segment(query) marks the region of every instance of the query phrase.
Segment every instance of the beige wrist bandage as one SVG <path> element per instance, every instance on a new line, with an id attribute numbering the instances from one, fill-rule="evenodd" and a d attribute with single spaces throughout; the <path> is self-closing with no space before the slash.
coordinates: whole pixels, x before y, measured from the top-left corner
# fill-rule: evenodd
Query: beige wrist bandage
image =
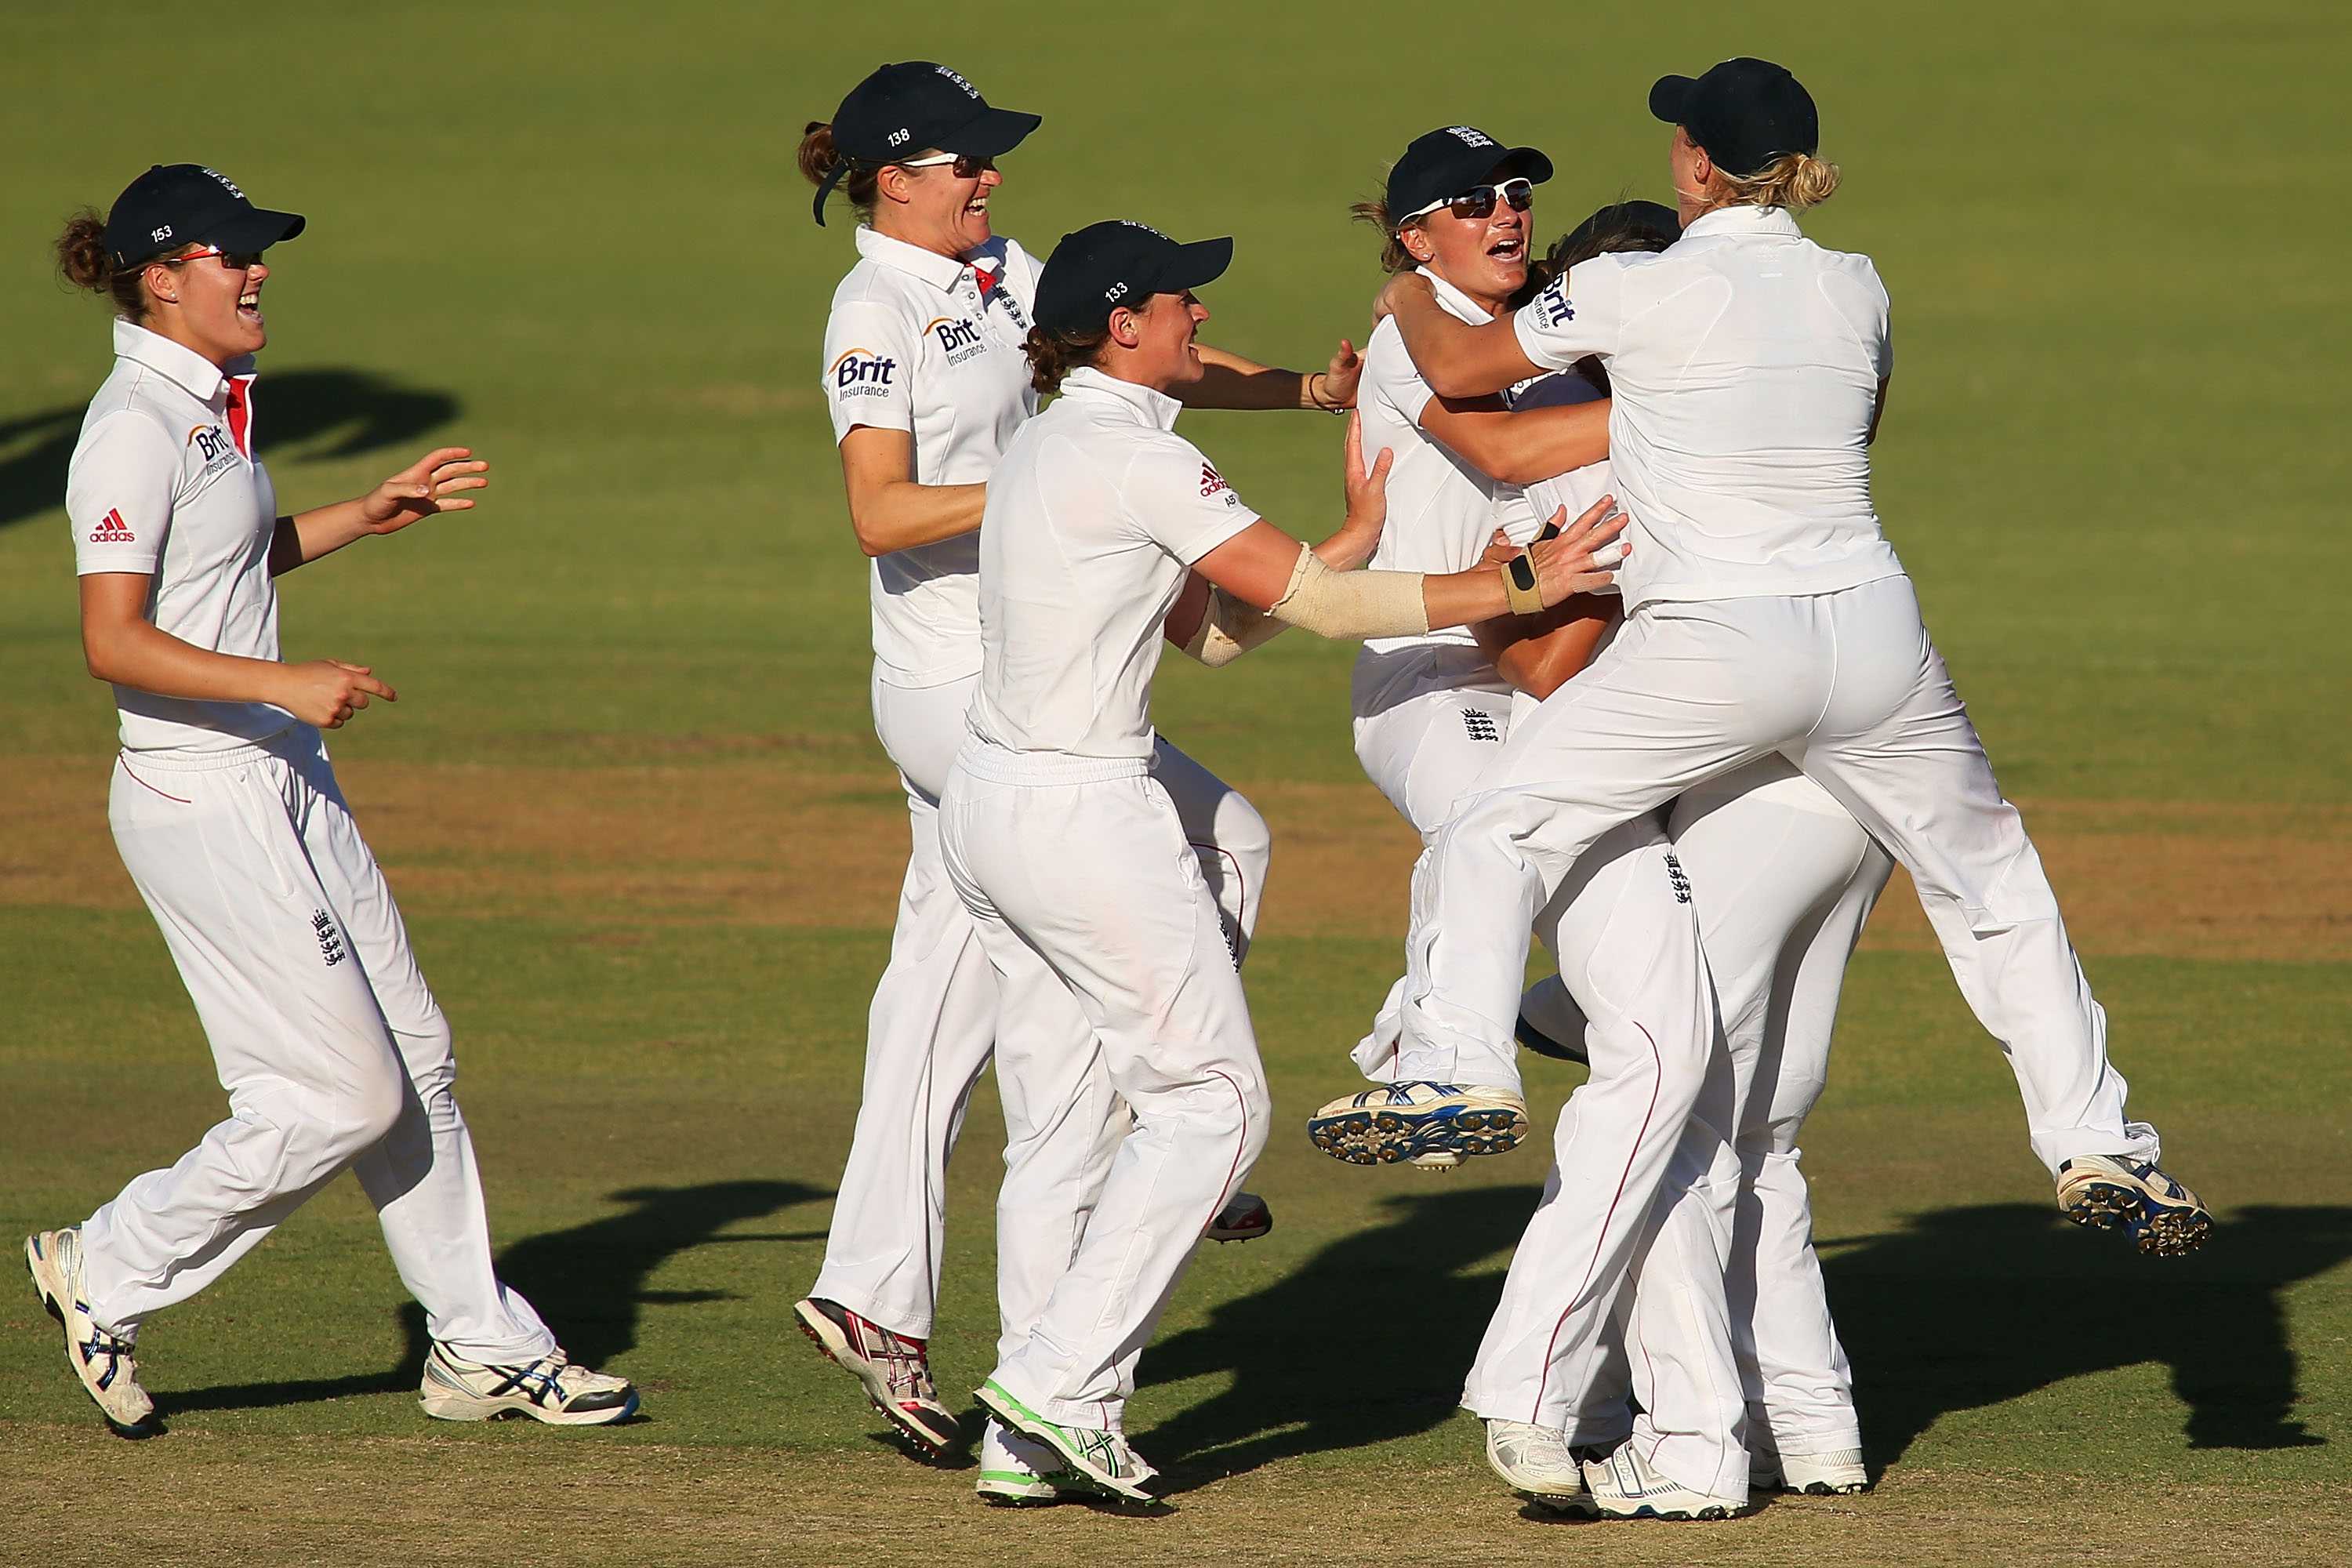
<path id="1" fill-rule="evenodd" d="M 1529 616 L 1542 614 L 1547 609 L 1539 592 L 1535 566 L 1530 556 L 1524 552 L 1499 567 L 1504 581 L 1507 601 L 1510 613 L 1520 616 Z"/>
<path id="2" fill-rule="evenodd" d="M 1236 600 L 1223 589 L 1212 587 L 1199 630 L 1181 650 L 1210 668 L 1220 668 L 1265 644 L 1287 627 L 1267 613 Z"/>
<path id="3" fill-rule="evenodd" d="M 1270 610 L 1274 617 L 1330 639 L 1419 635 L 1429 629 L 1422 574 L 1388 571 L 1333 572 L 1304 544 L 1286 591 Z"/>

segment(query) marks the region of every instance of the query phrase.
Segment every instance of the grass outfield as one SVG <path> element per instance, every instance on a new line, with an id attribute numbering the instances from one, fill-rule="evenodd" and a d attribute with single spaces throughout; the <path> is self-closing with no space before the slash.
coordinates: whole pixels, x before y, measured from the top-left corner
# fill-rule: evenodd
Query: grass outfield
<path id="1" fill-rule="evenodd" d="M 0 1284 L 1 1562 L 44 1559 L 102 1502 L 112 1554 L 153 1561 L 735 1563 L 1202 1558 L 1782 1563 L 2336 1562 L 2352 1511 L 2352 822 L 2343 527 L 2347 152 L 2332 110 L 2352 22 L 2326 4 L 1735 7 L 1521 9 L 1477 37 L 1404 4 L 1195 5 L 1164 19 L 1056 5 L 872 22 L 799 5 L 582 4 L 563 8 L 252 6 L 232 25 L 137 3 L 12 17 L 0 129 L 23 156 L 0 188 L 0 1237 L 73 1219 L 192 1142 L 220 1110 L 200 1031 L 104 826 L 112 713 L 79 663 L 61 477 L 83 405 L 108 366 L 103 310 L 50 280 L 43 249 L 63 216 L 158 158 L 207 160 L 311 227 L 278 255 L 257 425 L 282 499 L 297 506 L 355 492 L 431 441 L 468 440 L 498 465 L 486 508 L 303 571 L 284 600 L 288 653 L 373 662 L 404 694 L 334 739 L 339 766 L 455 1026 L 504 1267 L 583 1358 L 638 1380 L 649 1418 L 610 1432 L 447 1428 L 415 1411 L 417 1329 L 354 1184 L 339 1183 L 217 1287 L 150 1326 L 141 1350 L 172 1435 L 142 1446 L 105 1438 L 26 1290 Z M 1181 1489 L 1167 1519 L 981 1510 L 967 1469 L 917 1468 L 787 1322 L 819 1259 L 904 847 L 903 813 L 866 721 L 864 589 L 814 382 L 824 302 L 851 254 L 845 217 L 820 234 L 789 160 L 799 127 L 884 57 L 946 58 L 999 101 L 1047 114 L 992 206 L 1032 247 L 1108 215 L 1239 240 L 1209 336 L 1295 365 L 1363 331 L 1375 247 L 1342 216 L 1412 133 L 1461 119 L 1553 152 L 1538 227 L 1554 233 L 1616 193 L 1661 194 L 1664 133 L 1641 109 L 1649 79 L 1745 49 L 1785 59 L 1813 87 L 1849 186 L 1808 227 L 1876 258 L 1896 300 L 1899 373 L 1878 457 L 1880 503 L 2011 792 L 2027 806 L 2144 1114 L 2224 1221 L 2204 1256 L 2159 1265 L 2057 1221 L 2003 1065 L 1963 1008 L 1907 894 L 1881 907 L 1848 985 L 1832 1088 L 1805 1140 L 1824 1258 L 1883 1485 L 1868 1499 L 1790 1500 L 1709 1530 L 1523 1521 L 1452 1403 L 1544 1163 L 1530 1150 L 1441 1179 L 1338 1166 L 1302 1135 L 1396 962 L 1412 842 L 1349 753 L 1345 649 L 1289 637 L 1234 671 L 1168 670 L 1161 725 L 1262 805 L 1277 855 L 1249 986 L 1283 1123 L 1252 1182 L 1279 1215 L 1270 1238 L 1203 1252 L 1146 1359 L 1130 1428 Z M 1208 415 L 1185 425 L 1255 507 L 1305 532 L 1337 511 L 1335 421 Z M 984 1086 L 956 1185 L 937 1366 L 951 1395 L 988 1370 L 995 1105 Z M 1576 1079 L 1531 1064 L 1542 1126 Z"/>

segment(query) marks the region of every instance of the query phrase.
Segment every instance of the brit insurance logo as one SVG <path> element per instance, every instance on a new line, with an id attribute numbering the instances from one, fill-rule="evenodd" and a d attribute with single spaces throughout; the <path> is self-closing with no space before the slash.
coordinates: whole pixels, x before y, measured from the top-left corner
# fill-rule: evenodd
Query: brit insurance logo
<path id="1" fill-rule="evenodd" d="M 210 475 L 236 462 L 238 455 L 233 440 L 220 425 L 192 426 L 185 444 L 196 449 L 204 463 L 203 473 Z"/>
<path id="2" fill-rule="evenodd" d="M 896 360 L 862 348 L 851 348 L 839 356 L 827 370 L 836 397 L 876 397 L 890 395 L 896 367 Z"/>
<path id="3" fill-rule="evenodd" d="M 985 353 L 990 345 L 977 324 L 968 318 L 949 318 L 941 317 L 928 322 L 923 331 L 934 338 L 950 365 L 961 364 Z"/>
<path id="4" fill-rule="evenodd" d="M 1552 279 L 1533 302 L 1544 325 L 1550 328 L 1558 328 L 1575 319 L 1575 311 L 1567 293 L 1568 274 L 1563 272 Z"/>

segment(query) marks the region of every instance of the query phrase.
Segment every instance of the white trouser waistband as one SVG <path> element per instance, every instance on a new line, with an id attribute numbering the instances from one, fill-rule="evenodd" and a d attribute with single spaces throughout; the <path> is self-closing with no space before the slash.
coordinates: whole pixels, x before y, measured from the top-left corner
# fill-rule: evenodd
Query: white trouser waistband
<path id="1" fill-rule="evenodd" d="M 248 764 L 268 755 L 292 763 L 319 754 L 323 740 L 317 729 L 299 721 L 269 737 L 217 750 L 121 750 L 121 761 L 136 768 L 180 772 L 208 772 Z"/>
<path id="2" fill-rule="evenodd" d="M 1153 771 L 1153 759 L 1147 757 L 1094 757 L 1058 752 L 1015 752 L 968 735 L 958 755 L 957 765 L 973 778 L 1003 784 L 1042 786 L 1079 784 L 1142 776 Z"/>

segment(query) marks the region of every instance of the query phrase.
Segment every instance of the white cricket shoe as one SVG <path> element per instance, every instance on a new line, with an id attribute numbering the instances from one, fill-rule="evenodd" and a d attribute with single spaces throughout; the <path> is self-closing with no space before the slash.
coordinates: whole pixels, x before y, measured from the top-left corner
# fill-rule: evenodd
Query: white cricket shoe
<path id="1" fill-rule="evenodd" d="M 1091 1491 L 1063 1462 L 1058 1453 L 1047 1445 L 1008 1427 L 992 1417 L 987 1423 L 981 1445 L 976 1493 L 982 1501 L 996 1506 L 1035 1506 L 1059 1502 L 1079 1491 Z"/>
<path id="2" fill-rule="evenodd" d="M 1685 1487 L 1654 1470 L 1641 1457 L 1636 1443 L 1627 1441 L 1604 1459 L 1586 1463 L 1583 1468 L 1594 1511 L 1605 1517 L 1622 1519 L 1650 1518 L 1682 1521 L 1721 1520 L 1738 1516 L 1751 1510 L 1748 1499 L 1714 1496 Z"/>
<path id="3" fill-rule="evenodd" d="M 1467 1156 L 1507 1153 L 1524 1139 L 1529 1127 L 1524 1097 L 1507 1089 L 1408 1080 L 1381 1086 L 1331 1101 L 1308 1120 L 1308 1133 L 1316 1147 L 1346 1163 L 1367 1165 L 1409 1162 L 1423 1169 L 1445 1170 L 1459 1166 Z"/>
<path id="4" fill-rule="evenodd" d="M 1540 1507 L 1589 1513 L 1594 1511 L 1591 1497 L 1580 1463 L 1561 1431 L 1539 1425 L 1489 1418 L 1485 1421 L 1486 1458 L 1492 1469 L 1513 1489 Z"/>
<path id="5" fill-rule="evenodd" d="M 137 1439 L 161 1432 L 152 1400 L 138 1384 L 132 1338 L 113 1334 L 92 1319 L 82 1283 L 82 1256 L 78 1227 L 35 1233 L 25 1243 L 26 1263 L 43 1307 L 62 1327 L 67 1357 L 76 1375 L 115 1434 Z"/>
<path id="6" fill-rule="evenodd" d="M 803 1331 L 830 1359 L 860 1380 L 873 1406 L 918 1446 L 923 1456 L 936 1458 L 953 1444 L 961 1426 L 957 1417 L 940 1399 L 929 1367 L 927 1342 L 897 1333 L 831 1300 L 811 1298 L 796 1302 L 793 1312 Z"/>
<path id="7" fill-rule="evenodd" d="M 1750 1491 L 1778 1489 L 1798 1494 L 1821 1496 L 1858 1494 L 1870 1490 L 1872 1485 L 1861 1448 L 1857 1447 L 1811 1454 L 1775 1455 L 1768 1451 L 1751 1454 Z"/>
<path id="8" fill-rule="evenodd" d="M 561 1347 L 530 1363 L 508 1364 L 482 1363 L 465 1360 L 436 1342 L 427 1355 L 418 1400 L 426 1415 L 449 1421 L 485 1421 L 516 1415 L 551 1425 L 603 1425 L 625 1420 L 640 1407 L 638 1394 L 627 1380 L 572 1365 Z"/>
<path id="9" fill-rule="evenodd" d="M 2213 1229 L 2210 1213 L 2197 1194 L 2151 1163 L 2125 1156 L 2080 1155 L 2061 1163 L 2055 1180 L 2057 1202 L 2062 1211 L 2076 1224 L 2105 1229 L 2122 1226 L 2142 1252 L 2159 1257 L 2184 1256 L 2201 1247 Z"/>
<path id="10" fill-rule="evenodd" d="M 1075 1473 L 1073 1479 L 1116 1497 L 1147 1503 L 1158 1500 L 1147 1487 L 1159 1472 L 1130 1447 L 1123 1432 L 1059 1425 L 1028 1408 L 992 1377 L 976 1391 L 977 1399 L 1005 1425 L 1040 1442 L 1058 1456 L 1063 1465 Z"/>

